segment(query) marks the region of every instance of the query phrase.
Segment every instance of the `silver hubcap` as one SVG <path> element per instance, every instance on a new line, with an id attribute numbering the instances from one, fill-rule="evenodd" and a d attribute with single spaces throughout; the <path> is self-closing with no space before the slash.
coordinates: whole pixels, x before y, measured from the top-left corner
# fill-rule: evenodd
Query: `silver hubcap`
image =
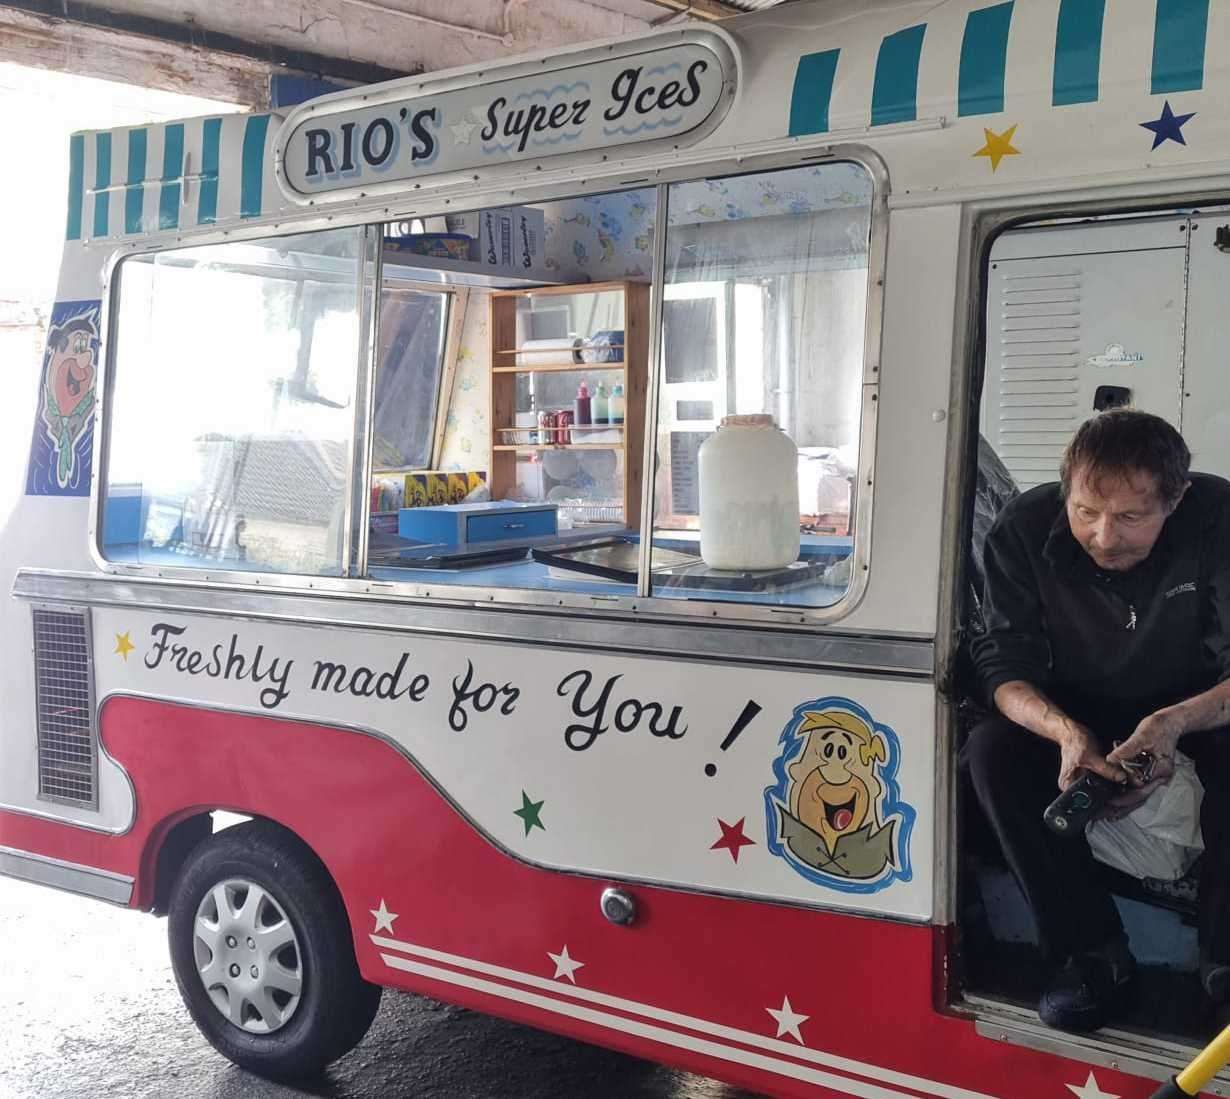
<path id="1" fill-rule="evenodd" d="M 290 1021 L 299 1004 L 303 980 L 303 965 L 297 937 L 281 905 L 260 885 L 241 879 L 232 879 L 217 883 L 201 901 L 194 922 L 194 954 L 198 974 L 214 1006 L 229 1022 L 251 1033 L 266 1034 L 276 1031 Z"/>

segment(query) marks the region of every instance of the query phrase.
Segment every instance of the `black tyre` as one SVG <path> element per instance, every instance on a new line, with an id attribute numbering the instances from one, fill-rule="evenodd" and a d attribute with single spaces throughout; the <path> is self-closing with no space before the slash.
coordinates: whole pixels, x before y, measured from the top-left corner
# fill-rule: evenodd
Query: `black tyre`
<path id="1" fill-rule="evenodd" d="M 288 1079 L 311 1077 L 358 1044 L 366 1033 L 379 1007 L 381 988 L 364 981 L 359 974 L 348 920 L 338 890 L 319 858 L 296 837 L 268 821 L 251 821 L 225 830 L 199 846 L 181 871 L 171 893 L 168 926 L 170 954 L 179 990 L 196 1025 L 218 1051 L 241 1067 L 268 1077 Z"/>

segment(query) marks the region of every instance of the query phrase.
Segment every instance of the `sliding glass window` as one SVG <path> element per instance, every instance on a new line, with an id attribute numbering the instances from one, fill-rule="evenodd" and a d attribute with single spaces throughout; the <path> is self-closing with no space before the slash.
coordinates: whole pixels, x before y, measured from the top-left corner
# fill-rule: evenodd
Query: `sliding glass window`
<path id="1" fill-rule="evenodd" d="M 676 184 L 668 187 L 658 388 L 651 572 L 651 593 L 666 598 L 817 608 L 837 603 L 849 586 L 862 403 L 872 188 L 870 176 L 860 165 L 838 163 Z"/>

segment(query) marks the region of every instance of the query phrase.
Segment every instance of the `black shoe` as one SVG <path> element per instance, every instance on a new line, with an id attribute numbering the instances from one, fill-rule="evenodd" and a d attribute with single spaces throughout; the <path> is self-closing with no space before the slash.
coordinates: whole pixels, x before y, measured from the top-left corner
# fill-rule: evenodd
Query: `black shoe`
<path id="1" fill-rule="evenodd" d="M 1135 963 L 1124 942 L 1116 942 L 1101 951 L 1072 957 L 1052 980 L 1039 1002 L 1039 1016 L 1046 1025 L 1058 1029 L 1075 1032 L 1092 1031 L 1104 1026 L 1111 1011 L 1130 989 L 1135 977 Z"/>

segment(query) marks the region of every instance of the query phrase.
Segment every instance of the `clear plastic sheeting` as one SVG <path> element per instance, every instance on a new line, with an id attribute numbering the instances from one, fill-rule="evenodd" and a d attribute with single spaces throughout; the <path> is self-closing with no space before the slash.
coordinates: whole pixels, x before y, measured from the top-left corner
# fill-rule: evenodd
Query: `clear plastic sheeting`
<path id="1" fill-rule="evenodd" d="M 385 285 L 381 290 L 380 329 L 374 399 L 373 462 L 376 469 L 431 469 L 433 440 L 444 371 L 444 353 L 453 293 Z"/>
<path id="2" fill-rule="evenodd" d="M 282 238 L 267 244 L 225 244 L 135 256 L 121 264 L 101 541 L 104 554 L 113 561 L 315 575 L 341 575 L 359 336 L 359 264 L 363 239 L 362 229 Z"/>
<path id="3" fill-rule="evenodd" d="M 872 189 L 870 177 L 859 164 L 834 163 L 671 185 L 668 191 L 665 282 L 663 296 L 653 541 L 656 550 L 694 553 L 707 523 L 726 522 L 739 526 L 764 499 L 798 491 L 798 557 L 780 569 L 717 570 L 693 568 L 655 571 L 653 589 L 658 596 L 805 607 L 827 606 L 839 601 L 849 585 L 852 530 L 861 425 Z M 798 450 L 797 469 L 750 494 L 741 520 L 738 506 L 724 508 L 725 521 L 703 505 L 699 473 L 703 447 L 727 417 L 768 416 Z M 770 463 L 749 461 L 749 469 L 762 476 Z"/>

